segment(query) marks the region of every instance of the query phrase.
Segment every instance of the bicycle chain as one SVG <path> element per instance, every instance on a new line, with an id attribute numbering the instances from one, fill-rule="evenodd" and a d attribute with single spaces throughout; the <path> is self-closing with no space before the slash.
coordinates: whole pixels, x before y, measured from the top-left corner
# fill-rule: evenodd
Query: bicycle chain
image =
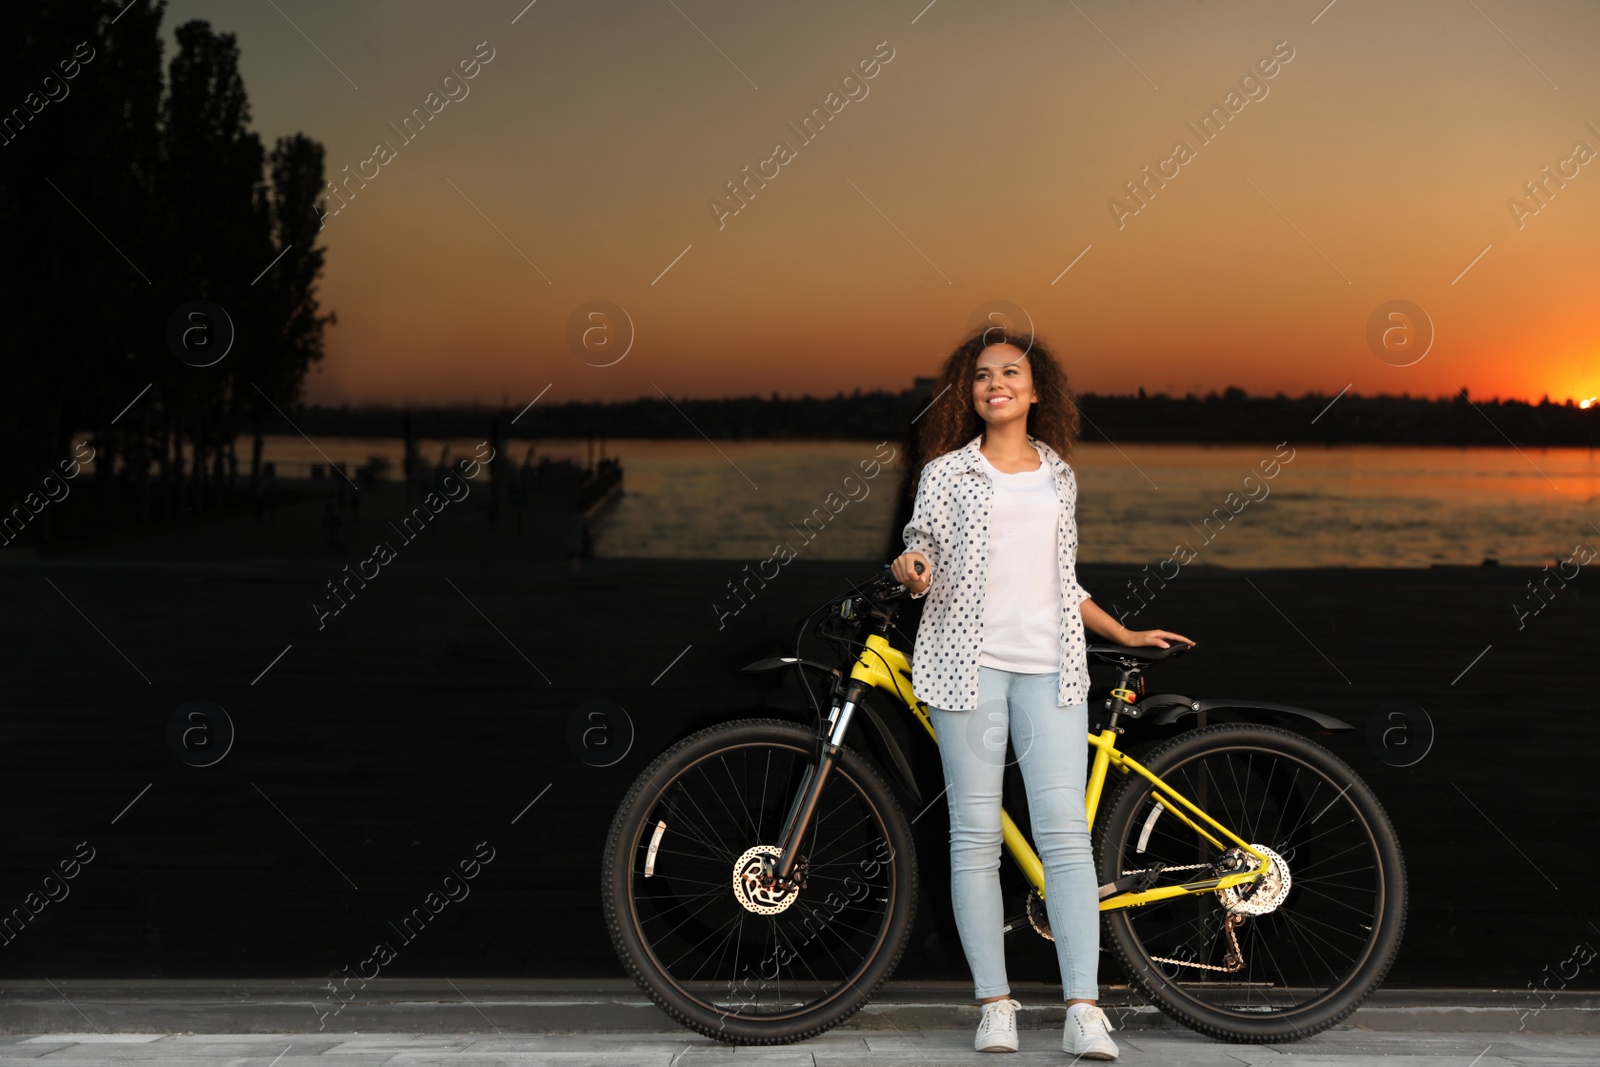
<path id="1" fill-rule="evenodd" d="M 1198 863 L 1196 864 L 1179 866 L 1175 865 L 1169 865 L 1159 868 L 1160 873 L 1200 869 L 1212 869 L 1217 865 L 1213 863 Z M 1121 871 L 1124 877 L 1135 874 L 1143 874 L 1156 868 L 1146 868 L 1148 869 L 1127 870 Z"/>

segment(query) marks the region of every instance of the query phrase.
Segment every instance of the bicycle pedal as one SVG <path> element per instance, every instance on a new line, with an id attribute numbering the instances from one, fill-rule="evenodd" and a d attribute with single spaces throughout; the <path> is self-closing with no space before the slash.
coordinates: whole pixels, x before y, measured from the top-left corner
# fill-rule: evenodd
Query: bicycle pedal
<path id="1" fill-rule="evenodd" d="M 1121 878 L 1100 887 L 1099 892 L 1099 899 L 1103 900 L 1122 893 L 1132 892 L 1137 893 L 1153 888 L 1167 864 L 1158 860 L 1149 868 Z"/>
<path id="2" fill-rule="evenodd" d="M 1140 876 L 1135 891 L 1142 891 L 1153 888 L 1167 865 L 1164 861 L 1157 861 Z"/>

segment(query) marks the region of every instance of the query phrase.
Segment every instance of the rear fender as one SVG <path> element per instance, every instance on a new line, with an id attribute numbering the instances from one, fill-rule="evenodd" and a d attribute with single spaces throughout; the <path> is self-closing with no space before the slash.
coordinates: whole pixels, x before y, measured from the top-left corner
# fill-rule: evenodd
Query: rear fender
<path id="1" fill-rule="evenodd" d="M 1239 715 L 1250 721 L 1305 727 L 1308 723 L 1320 730 L 1353 730 L 1353 726 L 1335 717 L 1313 710 L 1279 703 L 1233 698 L 1194 698 L 1172 693 L 1151 695 L 1138 702 L 1139 721 L 1160 725 L 1171 724 L 1186 716 L 1198 716 L 1217 711 L 1221 711 Z"/>

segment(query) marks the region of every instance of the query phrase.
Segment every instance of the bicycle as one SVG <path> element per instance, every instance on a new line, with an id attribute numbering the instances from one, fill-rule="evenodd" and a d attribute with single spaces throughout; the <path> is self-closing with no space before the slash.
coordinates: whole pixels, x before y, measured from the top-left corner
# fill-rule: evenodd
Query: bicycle
<path id="1" fill-rule="evenodd" d="M 828 714 L 812 727 L 773 718 L 740 719 L 701 730 L 670 747 L 643 770 L 619 807 L 606 844 L 602 875 L 605 915 L 619 958 L 644 991 L 670 1016 L 702 1034 L 732 1044 L 780 1044 L 819 1035 L 860 1010 L 893 970 L 906 946 L 915 912 L 918 877 L 911 827 L 884 774 L 845 741 L 853 726 L 868 723 L 901 792 L 918 796 L 908 760 L 866 695 L 875 690 L 892 695 L 938 743 L 925 706 L 911 691 L 910 658 L 887 640 L 905 588 L 886 570 L 808 613 L 796 627 L 795 655 L 762 659 L 743 670 L 793 669 L 829 679 Z M 1261 701 L 1192 699 L 1175 693 L 1144 695 L 1143 671 L 1188 649 L 1176 642 L 1169 649 L 1090 644 L 1088 654 L 1115 667 L 1118 678 L 1091 727 L 1086 803 L 1101 887 L 1102 945 L 1139 993 L 1180 1024 L 1228 1042 L 1272 1043 L 1312 1036 L 1345 1019 L 1383 979 L 1398 949 L 1406 914 L 1405 863 L 1390 820 L 1368 786 L 1335 754 L 1297 732 L 1248 720 L 1186 728 L 1136 760 L 1117 746 L 1122 721 L 1173 724 L 1187 715 L 1274 716 L 1335 730 L 1352 727 L 1317 711 Z M 1030 884 L 1026 923 L 1048 939 L 1042 864 L 1018 824 L 1002 812 L 1003 844 Z M 820 614 L 814 631 L 842 649 L 848 672 L 799 656 L 805 625 Z"/>

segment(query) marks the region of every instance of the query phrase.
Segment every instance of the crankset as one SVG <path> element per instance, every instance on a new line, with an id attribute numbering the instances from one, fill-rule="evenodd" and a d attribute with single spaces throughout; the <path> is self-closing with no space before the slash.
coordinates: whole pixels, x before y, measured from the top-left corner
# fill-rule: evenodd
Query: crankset
<path id="1" fill-rule="evenodd" d="M 1003 933 L 1009 933 L 1026 925 L 1045 940 L 1054 942 L 1054 938 L 1045 901 L 1037 889 L 1030 889 L 1025 902 L 1025 915 L 1009 919 L 1003 927 Z"/>

